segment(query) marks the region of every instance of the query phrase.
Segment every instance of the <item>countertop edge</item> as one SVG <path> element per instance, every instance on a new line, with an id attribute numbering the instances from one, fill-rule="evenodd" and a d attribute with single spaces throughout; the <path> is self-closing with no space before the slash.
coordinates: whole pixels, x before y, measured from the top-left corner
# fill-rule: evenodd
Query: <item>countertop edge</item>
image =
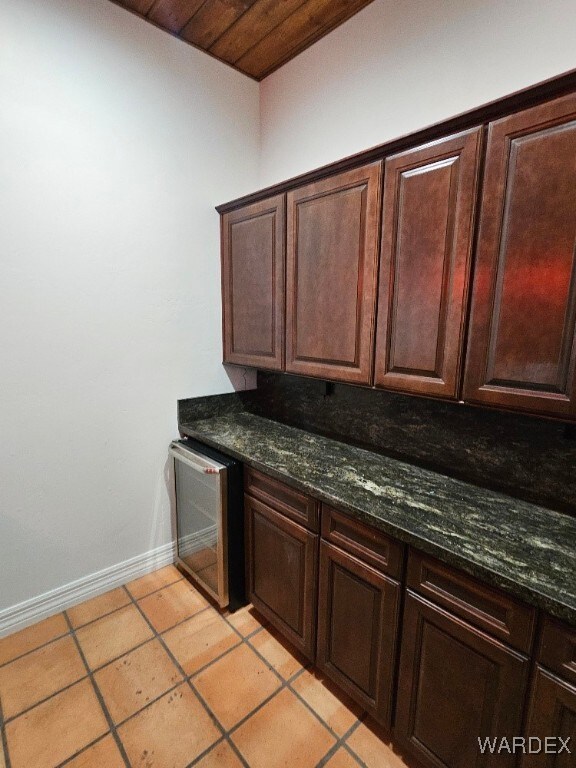
<path id="1" fill-rule="evenodd" d="M 369 511 L 355 507 L 325 492 L 320 486 L 295 478 L 232 448 L 227 444 L 209 437 L 205 432 L 195 430 L 191 423 L 179 423 L 180 434 L 194 438 L 230 456 L 255 469 L 263 472 L 361 521 L 370 524 L 402 542 L 438 559 L 444 563 L 455 567 L 495 588 L 503 590 L 522 600 L 526 603 L 576 627 L 576 609 L 547 594 L 538 591 L 454 552 L 396 525 L 378 516 L 372 515 Z"/>

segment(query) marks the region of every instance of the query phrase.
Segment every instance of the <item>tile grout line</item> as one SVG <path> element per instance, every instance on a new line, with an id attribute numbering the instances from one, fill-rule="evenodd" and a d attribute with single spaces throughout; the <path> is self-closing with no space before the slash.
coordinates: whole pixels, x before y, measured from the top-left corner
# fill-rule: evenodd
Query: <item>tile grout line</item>
<path id="1" fill-rule="evenodd" d="M 73 760 L 90 749 L 95 746 L 102 741 L 111 734 L 107 732 L 92 741 L 78 750 L 56 766 L 56 768 L 63 768 L 69 764 Z"/>
<path id="2" fill-rule="evenodd" d="M 343 749 L 347 751 L 349 755 L 350 755 L 354 758 L 361 768 L 370 768 L 351 747 L 345 742 L 342 746 Z"/>
<path id="3" fill-rule="evenodd" d="M 110 733 L 115 740 L 125 763 L 130 768 L 130 762 L 120 739 L 117 729 L 181 685 L 188 685 L 222 735 L 185 768 L 192 768 L 207 754 L 223 742 L 227 743 L 245 767 L 250 767 L 231 738 L 239 728 L 285 689 L 289 690 L 337 741 L 317 765 L 319 768 L 327 763 L 341 746 L 364 768 L 364 764 L 345 742 L 362 721 L 358 719 L 341 738 L 300 694 L 291 686 L 310 665 L 308 661 L 286 680 L 259 651 L 251 642 L 267 625 L 263 625 L 245 635 L 225 616 L 209 603 L 198 611 L 164 630 L 168 632 L 210 609 L 232 629 L 239 642 L 192 673 L 188 676 L 168 647 L 161 634 L 154 627 L 139 604 L 144 599 L 183 580 L 182 576 L 173 582 L 162 586 L 136 599 L 125 585 L 120 586 L 129 598 L 127 603 L 74 629 L 66 611 L 61 612 L 69 628 L 68 632 L 50 640 L 46 643 L 11 660 L 0 667 L 22 658 L 64 637 L 71 636 L 74 641 L 88 674 L 4 722 L 0 705 L 0 725 L 4 739 L 7 762 L 6 768 L 11 768 L 4 725 L 82 681 L 89 678 L 110 728 Z M 110 714 L 94 677 L 95 673 L 145 645 L 157 639 L 182 676 L 182 680 L 149 702 L 135 713 L 116 725 Z M 280 684 L 276 690 L 230 729 L 225 729 L 194 684 L 193 679 L 236 649 L 245 644 L 276 677 Z M 88 664 L 76 635 L 77 631 L 121 610 L 133 604 L 152 632 L 152 636 L 141 643 L 93 671 Z M 78 755 L 92 747 L 109 734 L 105 733 L 58 765 L 62 768 Z M 299 659 L 286 649 L 288 653 L 300 663 Z"/>
<path id="4" fill-rule="evenodd" d="M 61 693 L 67 691 L 75 685 L 88 679 L 88 674 L 84 674 L 83 676 L 68 684 L 42 699 L 27 707 L 23 710 L 5 719 L 4 723 L 8 724 L 22 716 L 27 714 L 38 706 L 46 703 Z"/>
<path id="5" fill-rule="evenodd" d="M 12 663 L 20 660 L 33 653 L 46 647 L 52 643 L 62 639 L 62 638 L 70 636 L 72 632 L 68 631 L 61 634 L 36 647 L 0 664 L 0 670 Z M 6 636 L 10 638 L 10 635 Z"/>
<path id="6" fill-rule="evenodd" d="M 127 768 L 131 768 L 131 764 L 129 760 L 121 740 L 118 734 L 113 720 L 109 712 L 91 669 L 87 662 L 86 658 L 66 611 L 64 611 L 64 616 L 71 630 L 72 636 L 76 644 L 77 649 L 88 673 L 89 678 L 98 701 L 109 726 L 109 729 L 114 738 L 123 760 Z"/>
<path id="7" fill-rule="evenodd" d="M 341 747 L 345 747 L 345 740 L 351 736 L 361 723 L 361 719 L 357 718 L 353 725 L 347 729 L 343 735 L 338 737 L 336 742 L 320 760 L 316 765 L 315 768 L 323 768 L 331 759 Z"/>
<path id="8" fill-rule="evenodd" d="M 130 597 L 132 602 L 140 613 L 178 670 L 182 675 L 184 679 L 184 683 L 188 685 L 190 689 L 195 695 L 221 735 L 221 739 L 219 739 L 210 746 L 210 749 L 222 740 L 226 740 L 235 753 L 237 753 L 245 768 L 250 768 L 238 751 L 235 746 L 230 740 L 226 730 L 212 711 L 191 681 L 178 661 L 167 645 L 164 639 L 156 630 L 141 607 L 128 590 L 125 588 Z M 208 605 L 205 610 L 212 606 Z M 192 619 L 192 616 L 187 617 Z"/>
<path id="9" fill-rule="evenodd" d="M 0 663 L 0 669 L 33 653 L 44 648 L 54 642 L 63 638 L 71 635 L 72 631 L 76 632 L 82 629 L 127 607 L 132 603 L 130 599 L 125 604 L 104 613 L 89 621 L 77 626 L 72 626 L 72 628 L 29 650 L 12 658 L 7 661 Z M 182 580 L 184 577 L 180 575 L 180 578 L 148 593 L 137 599 L 144 599 Z M 54 614 L 47 618 L 52 618 L 53 616 L 62 615 L 70 609 L 65 610 Z M 123 589 L 126 585 L 122 585 L 113 589 Z M 7 634 L 6 638 L 0 638 L 0 644 L 2 640 L 12 636 Z M 36 624 L 32 624 L 24 629 L 29 629 Z M 72 621 L 66 623 L 70 626 Z M 89 599 L 98 599 L 99 595 L 95 598 Z M 76 605 L 81 605 L 84 603 L 79 603 Z M 71 606 L 73 608 L 78 606 Z"/>
<path id="10" fill-rule="evenodd" d="M 37 651 L 58 640 L 71 635 L 72 631 L 77 631 L 113 614 L 130 605 L 131 598 L 125 604 L 104 613 L 78 626 L 72 626 L 72 628 L 55 636 L 41 644 L 0 664 L 0 669 Z M 147 593 L 140 598 L 133 599 L 144 599 L 168 587 L 172 586 L 180 581 L 184 580 L 184 576 L 180 575 L 177 579 Z M 106 592 L 99 595 L 94 598 L 90 598 L 62 611 L 57 612 L 46 618 L 48 619 L 58 615 L 62 615 L 66 612 L 93 599 L 96 599 L 108 593 Z M 0 645 L 3 640 L 19 633 L 13 632 L 0 639 Z M 24 631 L 33 627 L 40 622 L 36 622 L 18 631 Z M 116 589 L 127 589 L 126 585 L 121 585 L 109 591 L 113 591 Z M 72 623 L 67 621 L 69 628 Z M 128 597 L 132 598 L 130 592 Z"/>
<path id="11" fill-rule="evenodd" d="M 8 746 L 7 735 L 3 714 L 2 701 L 0 696 L 0 748 L 2 749 L 6 766 L 6 768 L 11 768 L 11 763 Z"/>

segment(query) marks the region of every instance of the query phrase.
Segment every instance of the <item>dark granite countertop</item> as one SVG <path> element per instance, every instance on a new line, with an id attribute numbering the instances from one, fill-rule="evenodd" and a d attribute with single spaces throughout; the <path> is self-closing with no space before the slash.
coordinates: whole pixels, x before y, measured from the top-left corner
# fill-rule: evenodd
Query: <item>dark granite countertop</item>
<path id="1" fill-rule="evenodd" d="M 576 522 L 575 518 L 376 453 L 317 435 L 233 408 L 217 415 L 199 412 L 194 420 L 184 417 L 179 426 L 182 433 L 198 439 L 319 499 L 331 504 L 413 546 L 511 593 L 576 626 Z"/>

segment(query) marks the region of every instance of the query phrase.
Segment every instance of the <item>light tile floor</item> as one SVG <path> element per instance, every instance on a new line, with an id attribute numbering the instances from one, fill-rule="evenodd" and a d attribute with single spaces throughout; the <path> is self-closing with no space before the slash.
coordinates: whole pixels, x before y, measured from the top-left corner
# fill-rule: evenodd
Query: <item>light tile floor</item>
<path id="1" fill-rule="evenodd" d="M 311 768 L 323 766 L 330 768 L 404 768 L 408 765 L 386 744 L 386 737 L 356 707 L 305 663 L 250 607 L 227 616 L 217 611 L 173 566 L 169 566 L 0 640 L 0 768 L 239 768 Z"/>

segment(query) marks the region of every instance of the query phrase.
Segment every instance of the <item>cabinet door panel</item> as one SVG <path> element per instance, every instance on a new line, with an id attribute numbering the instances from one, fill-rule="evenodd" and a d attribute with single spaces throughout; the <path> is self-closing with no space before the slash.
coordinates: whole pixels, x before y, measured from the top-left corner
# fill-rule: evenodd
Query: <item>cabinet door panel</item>
<path id="1" fill-rule="evenodd" d="M 427 766 L 439 768 L 488 768 L 515 765 L 515 755 L 499 754 L 489 755 L 480 753 L 478 738 L 511 736 L 520 733 L 528 664 L 524 657 L 445 611 L 408 592 L 405 607 L 396 720 L 396 732 L 401 742 Z"/>
<path id="2" fill-rule="evenodd" d="M 350 555 L 321 541 L 319 591 L 318 666 L 378 720 L 386 726 L 390 726 L 392 690 L 394 675 L 400 589 L 398 584 Z"/>
<path id="3" fill-rule="evenodd" d="M 576 417 L 576 334 L 576 95 L 570 95 L 497 121 L 490 126 L 476 270 L 474 281 L 472 312 L 464 395 L 468 400 L 566 417 Z"/>
<path id="4" fill-rule="evenodd" d="M 224 362 L 247 365 L 276 370 L 283 369 L 284 319 L 284 273 L 285 267 L 284 236 L 285 220 L 283 195 L 232 211 L 222 216 L 222 278 Z"/>
<path id="5" fill-rule="evenodd" d="M 474 215 L 482 128 L 471 130 L 389 158 L 385 162 L 384 198 L 378 308 L 375 379 L 376 386 L 452 398 L 457 398 L 470 270 Z"/>
<path id="6" fill-rule="evenodd" d="M 261 502 L 245 496 L 245 511 L 247 530 L 247 560 L 249 597 L 254 606 L 310 659 L 314 660 L 316 613 L 317 541 L 318 537 Z"/>
<path id="7" fill-rule="evenodd" d="M 286 370 L 294 373 L 365 384 L 370 383 L 372 368 L 372 353 L 375 313 L 381 163 L 359 168 L 287 193 L 287 293 L 286 332 Z"/>
<path id="8" fill-rule="evenodd" d="M 542 751 L 524 755 L 521 768 L 576 768 L 576 687 L 556 677 L 542 668 L 537 667 L 527 725 L 526 736 L 541 739 Z M 549 742 L 547 754 L 545 750 L 545 737 L 556 737 L 555 742 Z M 569 739 L 568 749 L 564 749 L 558 738 Z M 539 743 L 533 740 L 533 749 L 537 750 Z"/>

